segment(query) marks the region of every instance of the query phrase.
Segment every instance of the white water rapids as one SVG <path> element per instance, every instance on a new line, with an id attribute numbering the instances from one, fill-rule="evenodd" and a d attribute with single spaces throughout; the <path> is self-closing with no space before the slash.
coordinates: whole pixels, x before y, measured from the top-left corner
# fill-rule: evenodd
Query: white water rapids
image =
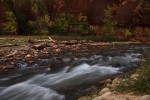
<path id="1" fill-rule="evenodd" d="M 0 100 L 66 100 L 66 98 L 65 94 L 61 93 L 60 91 L 77 88 L 88 84 L 92 84 L 99 81 L 111 76 L 122 73 L 127 69 L 137 66 L 137 62 L 142 60 L 142 58 L 140 58 L 141 54 L 139 53 L 124 53 L 124 54 L 113 56 L 94 55 L 88 58 L 79 58 L 74 60 L 77 61 L 81 61 L 82 59 L 82 63 L 75 66 L 71 67 L 69 65 L 58 71 L 51 73 L 51 70 L 45 70 L 44 72 L 38 73 L 35 74 L 28 77 L 25 76 L 29 74 L 23 75 L 26 77 L 22 77 L 22 73 L 10 74 L 12 75 L 7 75 L 7 77 L 1 77 L 0 80 Z M 5 84 L 16 80 L 16 82 L 12 84 L 6 85 Z M 20 81 L 21 78 L 25 78 L 24 80 Z M 47 61 L 47 59 L 43 60 L 41 61 Z M 87 63 L 88 61 L 92 63 Z"/>

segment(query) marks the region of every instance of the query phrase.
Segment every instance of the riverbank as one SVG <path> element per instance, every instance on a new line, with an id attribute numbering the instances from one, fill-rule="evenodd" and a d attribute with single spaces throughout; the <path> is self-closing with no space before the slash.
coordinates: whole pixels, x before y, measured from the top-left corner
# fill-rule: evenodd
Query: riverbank
<path id="1" fill-rule="evenodd" d="M 9 38 L 3 37 L 5 38 L 0 38 L 0 73 L 8 71 L 18 70 L 19 67 L 27 67 L 25 66 L 19 66 L 20 64 L 20 62 L 28 62 L 26 63 L 30 64 L 34 63 L 37 59 L 44 57 L 51 56 L 55 56 L 57 59 L 49 66 L 51 67 L 56 64 L 62 63 L 61 55 L 62 57 L 62 55 L 74 57 L 81 56 L 88 56 L 87 54 L 91 52 L 98 52 L 98 51 L 102 52 L 106 50 L 108 49 L 106 48 L 112 47 L 125 45 L 125 46 L 133 44 L 138 45 L 142 45 L 142 43 L 140 42 L 96 42 L 89 40 L 70 40 L 66 41 L 62 39 L 62 41 L 59 37 L 59 40 L 54 39 L 54 40 L 50 37 L 46 36 L 48 37 L 36 37 L 32 38 L 28 37 L 14 38 L 13 37 Z M 68 54 L 70 52 L 73 54 Z"/>

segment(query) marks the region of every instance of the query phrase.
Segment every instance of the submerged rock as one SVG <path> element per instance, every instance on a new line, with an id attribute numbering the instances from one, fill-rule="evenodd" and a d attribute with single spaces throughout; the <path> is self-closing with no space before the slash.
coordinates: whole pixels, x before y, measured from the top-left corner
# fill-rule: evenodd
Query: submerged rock
<path id="1" fill-rule="evenodd" d="M 42 50 L 50 45 L 43 43 L 45 44 L 38 44 L 33 46 L 34 49 L 37 50 Z"/>

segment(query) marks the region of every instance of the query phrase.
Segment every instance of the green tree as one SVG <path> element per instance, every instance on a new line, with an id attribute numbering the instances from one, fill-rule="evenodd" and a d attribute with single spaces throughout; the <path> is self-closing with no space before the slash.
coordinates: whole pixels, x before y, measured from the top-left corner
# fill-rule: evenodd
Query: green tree
<path id="1" fill-rule="evenodd" d="M 3 32 L 5 33 L 9 33 L 10 34 L 11 33 L 16 34 L 17 32 L 17 26 L 18 28 L 16 21 L 16 19 L 13 13 L 14 12 L 6 12 L 7 20 L 7 22 L 3 24 Z"/>
<path id="2" fill-rule="evenodd" d="M 50 19 L 50 17 L 47 11 L 47 8 L 44 3 L 43 0 L 31 0 L 32 10 L 34 13 L 36 17 L 35 21 L 36 23 L 37 24 L 29 23 L 30 25 L 28 26 L 32 26 L 31 28 L 33 29 L 33 24 L 34 25 L 37 25 L 35 26 L 34 27 L 35 29 L 34 30 L 38 30 L 33 32 L 38 32 L 35 34 L 48 34 L 49 32 L 48 33 L 49 26 L 50 28 L 53 24 L 53 23 Z"/>
<path id="3" fill-rule="evenodd" d="M 112 8 L 109 6 L 108 5 L 106 9 L 104 9 L 104 14 L 103 25 L 102 29 L 103 33 L 109 36 L 113 36 L 115 33 L 114 28 L 117 23 L 113 18 L 113 15 Z"/>
<path id="4" fill-rule="evenodd" d="M 26 34 L 28 31 L 27 27 L 28 29 L 28 27 L 26 19 L 26 16 L 22 14 L 21 15 L 17 13 L 16 7 L 19 6 L 23 6 L 21 5 L 28 1 L 29 0 L 3 0 L 3 2 L 4 2 L 8 5 L 9 9 L 8 12 L 12 12 L 15 17 L 16 20 L 15 20 L 17 24 L 17 30 L 18 34 Z"/>
<path id="5" fill-rule="evenodd" d="M 91 29 L 89 24 L 87 20 L 87 16 L 85 16 L 81 13 L 77 18 L 77 24 L 76 29 L 77 33 L 78 33 L 83 36 L 89 35 L 95 32 L 94 31 L 94 30 Z"/>
<path id="6" fill-rule="evenodd" d="M 54 21 L 53 25 L 54 23 L 53 27 L 51 27 L 50 31 L 55 34 L 58 34 L 63 35 L 67 34 L 67 32 L 70 26 L 72 26 L 76 24 L 76 20 L 75 16 L 74 16 L 70 14 L 67 14 L 63 13 L 61 14 L 57 17 L 54 19 Z"/>

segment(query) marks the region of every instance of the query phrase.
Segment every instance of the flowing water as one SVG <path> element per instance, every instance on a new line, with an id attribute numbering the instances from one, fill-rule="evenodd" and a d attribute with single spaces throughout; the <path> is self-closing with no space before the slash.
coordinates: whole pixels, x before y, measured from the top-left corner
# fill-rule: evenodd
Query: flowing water
<path id="1" fill-rule="evenodd" d="M 42 59 L 38 59 L 36 63 L 30 65 L 24 62 L 20 62 L 17 66 L 21 69 L 20 70 L 6 74 L 0 76 L 0 100 L 76 100 L 77 98 L 77 94 L 84 92 L 89 89 L 87 87 L 93 84 L 109 77 L 113 77 L 114 75 L 121 74 L 137 67 L 139 61 L 144 61 L 143 54 L 143 50 L 150 49 L 150 45 L 136 45 L 134 46 L 130 45 L 130 46 L 114 48 L 114 47 L 107 49 L 109 50 L 102 53 L 100 52 L 93 53 L 91 52 L 90 56 L 84 57 L 78 57 L 74 58 L 63 56 L 62 59 L 65 64 L 61 65 L 57 65 L 60 66 L 58 70 L 52 70 L 48 67 L 50 62 L 54 61 L 57 58 L 53 57 L 49 57 Z M 40 68 L 42 67 L 40 66 L 46 66 L 44 67 Z"/>

